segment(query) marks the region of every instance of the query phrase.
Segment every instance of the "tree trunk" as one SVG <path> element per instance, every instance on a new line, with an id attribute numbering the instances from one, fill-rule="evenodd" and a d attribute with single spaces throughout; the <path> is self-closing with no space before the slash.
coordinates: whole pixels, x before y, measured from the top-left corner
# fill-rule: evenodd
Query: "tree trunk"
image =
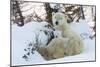
<path id="1" fill-rule="evenodd" d="M 24 20 L 22 19 L 24 19 L 21 12 L 18 1 L 16 1 L 17 12 L 18 12 L 20 17 L 19 20 L 20 23 L 16 23 L 19 25 L 17 26 L 23 26 L 24 24 Z"/>
<path id="2" fill-rule="evenodd" d="M 23 26 L 24 24 L 24 16 L 23 18 L 22 13 L 20 9 L 18 1 L 12 1 L 13 3 L 13 13 L 15 17 L 15 18 L 14 22 L 18 24 L 18 26 Z"/>
<path id="3" fill-rule="evenodd" d="M 82 15 L 82 19 L 85 19 L 83 8 L 81 5 L 80 7 Z"/>
<path id="4" fill-rule="evenodd" d="M 51 8 L 49 3 L 45 3 L 45 9 L 47 14 L 46 19 L 47 22 L 51 24 L 52 24 L 52 15 L 53 9 Z"/>

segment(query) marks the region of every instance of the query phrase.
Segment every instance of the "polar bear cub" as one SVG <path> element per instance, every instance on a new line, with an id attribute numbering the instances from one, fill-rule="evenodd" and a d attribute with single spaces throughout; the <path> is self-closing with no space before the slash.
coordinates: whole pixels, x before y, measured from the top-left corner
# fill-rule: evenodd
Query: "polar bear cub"
<path id="1" fill-rule="evenodd" d="M 71 30 L 70 26 L 67 22 L 67 16 L 64 16 L 66 15 L 60 12 L 56 12 L 58 13 L 52 13 L 52 19 L 53 25 L 55 29 L 55 30 L 60 31 L 61 31 L 60 38 L 59 35 L 55 38 L 51 40 L 51 41 L 47 46 L 40 48 L 39 49 L 40 54 L 47 60 L 55 59 L 60 58 L 67 56 L 69 56 L 79 54 L 83 51 L 83 43 L 81 39 L 75 32 Z"/>
<path id="2" fill-rule="evenodd" d="M 55 30 L 53 33 L 55 38 L 62 37 L 62 32 L 58 30 Z"/>

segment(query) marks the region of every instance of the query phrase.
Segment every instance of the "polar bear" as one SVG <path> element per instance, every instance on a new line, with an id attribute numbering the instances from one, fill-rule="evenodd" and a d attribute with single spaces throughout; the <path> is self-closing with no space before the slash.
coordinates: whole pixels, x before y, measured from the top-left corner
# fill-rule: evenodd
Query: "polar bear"
<path id="1" fill-rule="evenodd" d="M 54 30 L 56 31 L 53 31 L 54 38 L 61 37 L 62 37 L 62 32 L 58 30 Z"/>
<path id="2" fill-rule="evenodd" d="M 60 12 L 56 12 L 58 13 L 52 13 L 52 19 L 53 25 L 55 29 L 56 30 L 61 31 L 60 38 L 59 35 L 53 39 L 51 41 L 47 46 L 40 48 L 39 49 L 39 53 L 47 60 L 55 59 L 60 58 L 67 56 L 69 56 L 79 54 L 83 51 L 84 45 L 83 47 L 83 43 L 80 37 L 71 29 L 69 24 L 67 22 L 67 16 L 64 14 Z"/>

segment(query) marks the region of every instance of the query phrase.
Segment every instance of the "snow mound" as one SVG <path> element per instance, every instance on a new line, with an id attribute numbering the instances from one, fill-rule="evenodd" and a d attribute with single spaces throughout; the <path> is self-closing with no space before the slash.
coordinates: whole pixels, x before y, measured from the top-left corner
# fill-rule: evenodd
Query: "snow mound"
<path id="1" fill-rule="evenodd" d="M 25 61 L 22 57 L 24 54 L 25 53 L 24 48 L 26 48 L 27 45 L 31 42 L 35 42 L 35 38 L 37 33 L 40 35 L 38 36 L 41 42 L 45 44 L 47 43 L 48 37 L 41 31 L 39 30 L 45 30 L 48 28 L 45 28 L 45 26 L 47 23 L 48 22 L 43 22 L 39 23 L 35 22 L 30 22 L 26 24 L 22 27 L 18 27 L 17 25 L 12 25 L 12 47 L 11 45 L 12 51 L 12 64 L 13 66 L 20 65 L 28 65 L 41 64 L 52 63 L 56 63 L 71 62 L 86 61 L 94 61 L 95 59 L 95 38 L 91 40 L 89 37 L 90 34 L 91 36 L 91 32 L 89 26 L 86 22 L 87 21 L 81 20 L 80 19 L 79 23 L 74 23 L 74 21 L 71 25 L 71 28 L 79 35 L 83 34 L 82 35 L 83 38 L 84 36 L 83 42 L 84 40 L 84 45 L 85 47 L 84 52 L 78 55 L 72 56 L 67 56 L 63 58 L 52 60 L 48 61 L 44 60 L 44 58 L 36 51 L 34 51 L 34 54 L 30 55 L 29 60 L 27 61 Z"/>

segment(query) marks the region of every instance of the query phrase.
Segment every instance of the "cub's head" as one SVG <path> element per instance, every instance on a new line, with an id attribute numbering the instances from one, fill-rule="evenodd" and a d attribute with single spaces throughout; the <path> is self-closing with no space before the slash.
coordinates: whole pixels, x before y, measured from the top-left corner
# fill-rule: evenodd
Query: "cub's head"
<path id="1" fill-rule="evenodd" d="M 53 26 L 58 26 L 63 24 L 67 22 L 67 18 L 65 14 L 60 12 L 54 13 L 53 11 L 52 14 L 52 18 Z"/>
<path id="2" fill-rule="evenodd" d="M 62 31 L 56 30 L 52 33 L 54 33 L 54 37 L 57 38 L 62 37 Z"/>

